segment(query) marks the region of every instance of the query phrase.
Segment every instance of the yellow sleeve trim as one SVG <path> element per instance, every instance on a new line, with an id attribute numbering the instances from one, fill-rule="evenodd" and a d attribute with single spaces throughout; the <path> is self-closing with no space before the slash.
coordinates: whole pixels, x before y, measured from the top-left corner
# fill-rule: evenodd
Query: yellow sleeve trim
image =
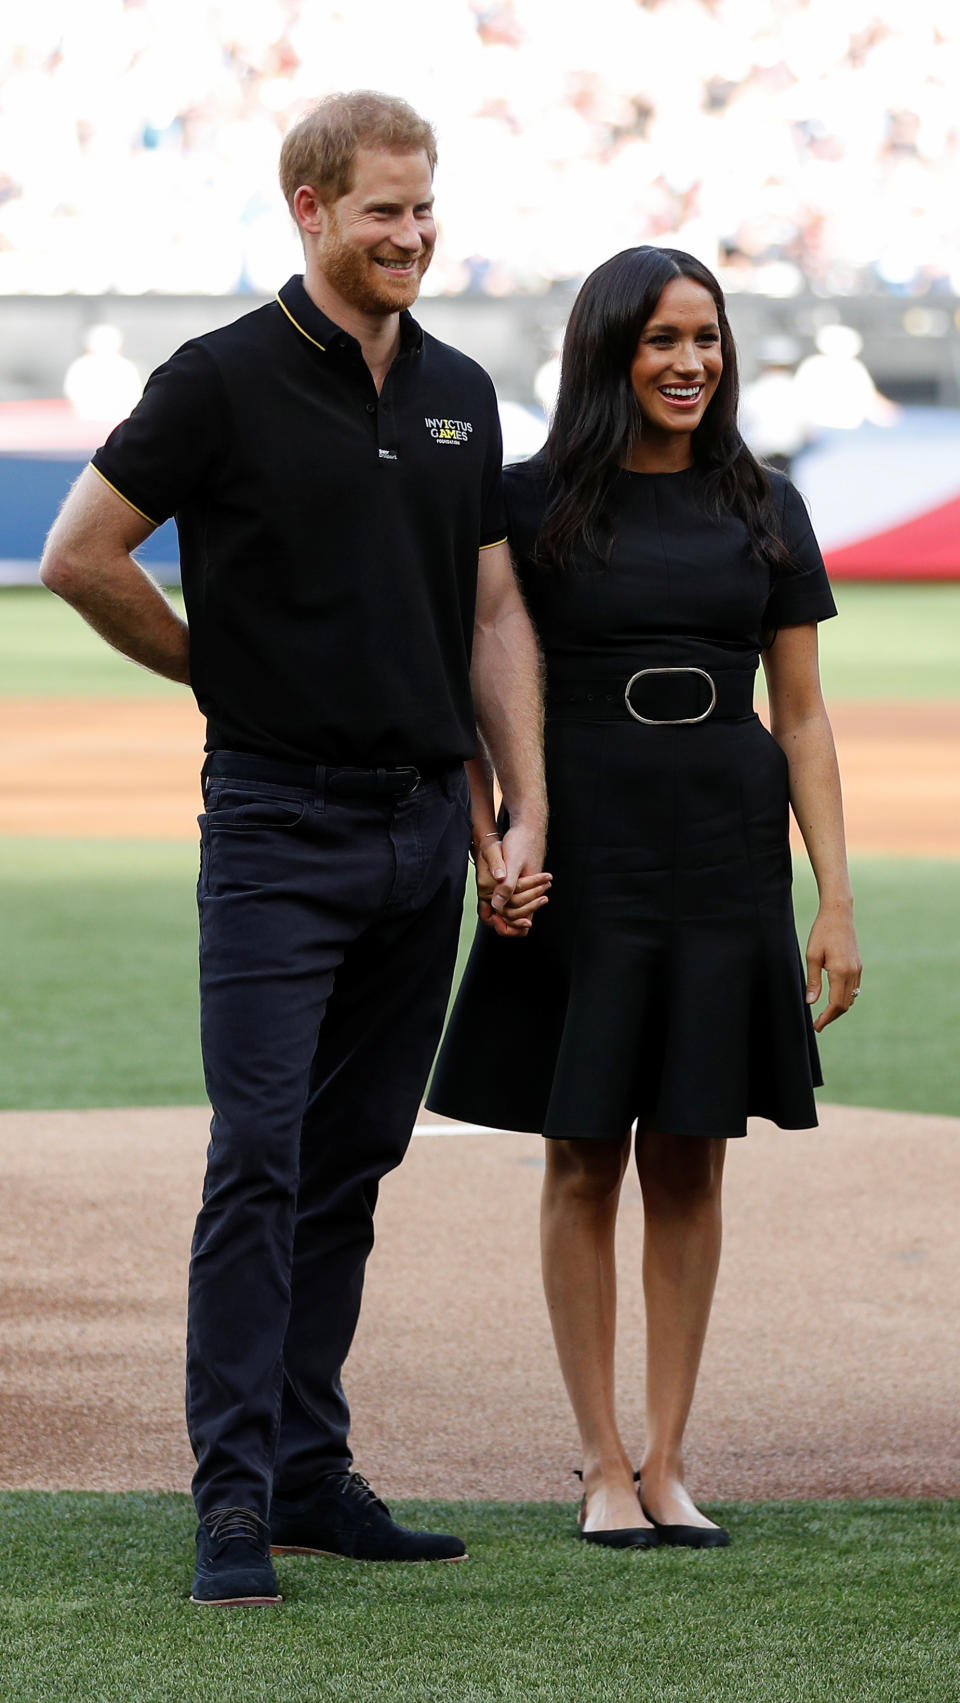
<path id="1" fill-rule="evenodd" d="M 508 542 L 507 538 L 505 537 L 498 540 L 493 541 L 487 544 L 483 544 L 479 546 L 480 550 L 483 550 L 497 547 Z"/>
<path id="2" fill-rule="evenodd" d="M 326 352 L 325 346 L 309 335 L 304 329 L 296 320 L 279 295 L 276 299 L 282 310 L 297 330 L 312 344 L 323 352 Z"/>
<path id="3" fill-rule="evenodd" d="M 157 527 L 161 524 L 155 520 L 138 507 L 104 476 L 100 470 L 91 461 L 90 466 L 100 479 L 130 508 L 153 527 Z"/>

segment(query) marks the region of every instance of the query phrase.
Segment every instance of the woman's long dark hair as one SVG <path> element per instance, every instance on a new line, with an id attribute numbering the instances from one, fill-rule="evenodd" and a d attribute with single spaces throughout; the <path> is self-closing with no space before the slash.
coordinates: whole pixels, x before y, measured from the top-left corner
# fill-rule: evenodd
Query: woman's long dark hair
<path id="1" fill-rule="evenodd" d="M 693 462 L 702 474 L 702 500 L 707 511 L 719 517 L 732 512 L 745 522 L 754 552 L 775 571 L 790 559 L 777 531 L 770 482 L 765 471 L 743 442 L 737 426 L 739 383 L 736 351 L 719 282 L 699 260 L 681 250 L 643 246 L 622 251 L 598 267 L 585 281 L 574 303 L 564 339 L 559 392 L 547 440 L 537 460 L 544 459 L 550 473 L 550 498 L 536 547 L 537 560 L 546 568 L 565 568 L 578 545 L 603 558 L 612 544 L 605 512 L 612 485 L 642 432 L 642 414 L 632 388 L 630 372 L 643 328 L 653 315 L 664 288 L 674 279 L 686 277 L 707 289 L 716 306 L 723 366 L 717 388 L 692 439 Z"/>

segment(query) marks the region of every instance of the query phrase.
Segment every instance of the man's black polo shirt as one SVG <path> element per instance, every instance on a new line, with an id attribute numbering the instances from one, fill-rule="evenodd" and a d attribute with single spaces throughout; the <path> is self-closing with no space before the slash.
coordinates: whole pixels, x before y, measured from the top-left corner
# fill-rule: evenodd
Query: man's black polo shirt
<path id="1" fill-rule="evenodd" d="M 477 363 L 426 334 L 407 313 L 401 316 L 401 347 L 379 396 L 357 342 L 320 313 L 297 276 L 286 283 L 277 301 L 186 345 L 150 377 L 142 401 L 92 458 L 95 469 L 128 503 L 156 525 L 175 514 L 191 643 L 191 682 L 207 721 L 207 746 L 348 765 L 444 764 L 469 756 L 476 748 L 469 671 L 479 549 L 504 539 L 500 430 L 492 383 Z"/>

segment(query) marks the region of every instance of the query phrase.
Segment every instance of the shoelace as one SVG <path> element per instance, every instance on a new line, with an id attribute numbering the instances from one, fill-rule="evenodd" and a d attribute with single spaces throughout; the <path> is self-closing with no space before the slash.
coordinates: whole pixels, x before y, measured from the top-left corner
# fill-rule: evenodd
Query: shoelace
<path id="1" fill-rule="evenodd" d="M 371 1505 L 388 1514 L 389 1512 L 386 1506 L 373 1490 L 368 1481 L 360 1473 L 355 1472 L 348 1474 L 344 1474 L 341 1490 L 342 1494 L 350 1493 L 355 1500 L 361 1504 Z"/>
<path id="2" fill-rule="evenodd" d="M 244 1538 L 259 1545 L 263 1544 L 266 1526 L 251 1510 L 241 1507 L 227 1507 L 213 1511 L 204 1518 L 203 1522 L 214 1542 L 221 1542 L 235 1538 Z"/>

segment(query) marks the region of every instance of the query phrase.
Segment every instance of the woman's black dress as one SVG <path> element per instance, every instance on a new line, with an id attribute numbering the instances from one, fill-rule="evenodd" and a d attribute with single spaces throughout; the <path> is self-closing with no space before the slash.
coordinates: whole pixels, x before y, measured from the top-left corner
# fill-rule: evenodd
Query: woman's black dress
<path id="1" fill-rule="evenodd" d="M 505 472 L 510 538 L 547 665 L 547 777 L 550 817 L 547 863 L 554 877 L 552 893 L 526 939 L 504 940 L 480 925 L 437 1065 L 428 1104 L 436 1112 L 497 1127 L 538 1130 L 554 1138 L 620 1138 L 634 1119 L 668 1134 L 720 1137 L 743 1136 L 748 1115 L 761 1115 L 788 1129 L 817 1124 L 813 1089 L 821 1080 L 792 908 L 786 757 L 752 710 L 753 688 L 763 633 L 836 613 L 823 565 L 802 500 L 784 477 L 773 476 L 783 535 L 795 564 L 775 578 L 750 550 L 745 526 L 737 518 L 713 519 L 699 506 L 697 472 L 619 475 L 613 497 L 613 548 L 608 564 L 585 556 L 565 575 L 543 573 L 530 560 L 546 501 L 545 473 L 536 460 Z M 651 668 L 630 689 L 631 715 L 623 693 L 632 676 Z"/>

